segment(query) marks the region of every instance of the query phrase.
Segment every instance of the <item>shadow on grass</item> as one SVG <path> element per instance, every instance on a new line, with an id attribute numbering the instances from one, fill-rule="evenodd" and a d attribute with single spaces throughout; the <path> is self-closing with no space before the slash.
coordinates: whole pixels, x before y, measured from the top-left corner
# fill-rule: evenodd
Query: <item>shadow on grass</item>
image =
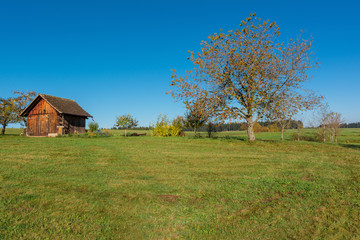
<path id="1" fill-rule="evenodd" d="M 5 135 L 0 134 L 0 137 L 8 137 L 19 136 L 23 136 L 19 134 L 15 134 L 9 133 L 11 134 L 6 133 Z"/>
<path id="2" fill-rule="evenodd" d="M 340 146 L 347 148 L 358 150 L 360 150 L 360 145 L 350 144 L 340 144 Z"/>
<path id="3" fill-rule="evenodd" d="M 233 140 L 246 141 L 248 140 L 247 137 L 241 136 L 222 136 L 217 138 L 220 138 L 218 139 L 225 140 Z"/>
<path id="4" fill-rule="evenodd" d="M 218 137 L 218 139 L 225 140 L 234 140 L 250 142 L 247 136 L 221 136 L 223 137 Z M 286 142 L 293 141 L 288 139 L 283 140 L 275 139 L 270 139 L 256 138 L 256 141 L 254 142 L 268 142 L 275 143 L 282 142 Z"/>

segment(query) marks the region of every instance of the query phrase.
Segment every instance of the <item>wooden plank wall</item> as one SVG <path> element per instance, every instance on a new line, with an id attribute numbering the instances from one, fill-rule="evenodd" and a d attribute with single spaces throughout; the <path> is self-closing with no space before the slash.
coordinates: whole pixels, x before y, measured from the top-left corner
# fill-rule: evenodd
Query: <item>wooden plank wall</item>
<path id="1" fill-rule="evenodd" d="M 65 115 L 64 118 L 65 121 L 64 122 L 65 133 L 85 133 L 85 127 L 86 117 L 75 116 L 69 115 Z"/>
<path id="2" fill-rule="evenodd" d="M 28 135 L 33 136 L 47 136 L 48 133 L 56 133 L 57 131 L 58 119 L 58 115 L 55 109 L 44 100 L 42 98 L 33 108 L 29 113 L 28 118 L 28 124 L 27 129 Z"/>

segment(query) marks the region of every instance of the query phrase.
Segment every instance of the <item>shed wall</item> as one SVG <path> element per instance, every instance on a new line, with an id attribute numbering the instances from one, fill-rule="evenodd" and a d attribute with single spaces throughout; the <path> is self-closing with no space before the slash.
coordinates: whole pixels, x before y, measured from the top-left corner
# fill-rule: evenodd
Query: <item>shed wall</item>
<path id="1" fill-rule="evenodd" d="M 85 133 L 85 127 L 86 117 L 75 116 L 69 115 L 65 115 L 64 118 L 64 125 L 65 133 Z"/>
<path id="2" fill-rule="evenodd" d="M 46 136 L 50 133 L 56 133 L 57 131 L 57 126 L 59 121 L 58 119 L 58 115 L 55 109 L 43 99 L 41 99 L 31 110 L 29 113 L 28 117 L 27 126 L 27 135 L 32 136 Z"/>

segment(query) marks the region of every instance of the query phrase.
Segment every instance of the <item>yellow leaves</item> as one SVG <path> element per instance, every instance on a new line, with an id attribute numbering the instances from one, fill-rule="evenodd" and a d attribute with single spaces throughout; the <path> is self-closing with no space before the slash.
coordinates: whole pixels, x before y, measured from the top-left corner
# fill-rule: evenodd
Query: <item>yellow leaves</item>
<path id="1" fill-rule="evenodd" d="M 273 23 L 270 23 L 269 27 L 271 28 L 275 26 L 276 28 L 276 25 L 277 27 L 276 22 L 271 22 Z"/>

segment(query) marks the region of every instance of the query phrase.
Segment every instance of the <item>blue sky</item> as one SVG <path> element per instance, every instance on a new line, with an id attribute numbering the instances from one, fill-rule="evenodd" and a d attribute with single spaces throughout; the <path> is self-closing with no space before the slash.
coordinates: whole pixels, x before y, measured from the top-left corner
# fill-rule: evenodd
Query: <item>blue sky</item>
<path id="1" fill-rule="evenodd" d="M 312 77 L 306 85 L 326 97 L 332 110 L 342 113 L 348 122 L 360 121 L 360 50 L 359 41 L 360 33 L 359 2 L 354 1 L 210 1 L 54 1 L 0 1 L 0 97 L 9 97 L 14 90 L 30 90 L 75 100 L 94 117 L 101 127 L 112 127 L 117 116 L 127 113 L 134 115 L 144 127 L 155 121 L 159 113 L 167 113 L 171 118 L 184 113 L 184 107 L 165 94 L 169 89 L 171 69 L 183 70 L 192 68 L 187 59 L 189 50 L 197 51 L 200 47 L 200 42 L 221 28 L 225 30 L 235 29 L 251 13 L 256 12 L 258 17 L 278 22 L 284 39 L 297 36 L 301 29 L 313 35 L 316 55 L 321 64 L 320 68 L 311 73 Z"/>

